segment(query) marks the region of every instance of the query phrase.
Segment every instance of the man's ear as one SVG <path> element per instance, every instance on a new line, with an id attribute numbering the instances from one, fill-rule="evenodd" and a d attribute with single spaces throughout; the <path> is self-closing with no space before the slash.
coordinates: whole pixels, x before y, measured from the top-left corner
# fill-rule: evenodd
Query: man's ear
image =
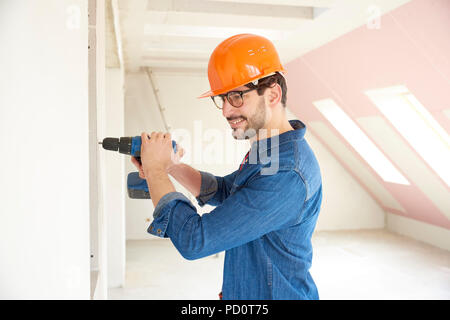
<path id="1" fill-rule="evenodd" d="M 279 102 L 280 104 L 282 97 L 282 90 L 279 84 L 275 83 L 273 86 L 266 89 L 267 98 L 266 101 L 267 104 L 272 107 L 278 105 Z"/>

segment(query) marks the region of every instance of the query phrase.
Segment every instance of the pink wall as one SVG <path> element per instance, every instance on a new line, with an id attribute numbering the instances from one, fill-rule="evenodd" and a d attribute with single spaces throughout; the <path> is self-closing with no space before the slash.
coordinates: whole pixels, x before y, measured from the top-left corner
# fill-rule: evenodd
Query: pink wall
<path id="1" fill-rule="evenodd" d="M 365 25 L 337 39 L 294 60 L 287 65 L 288 72 L 287 77 L 289 86 L 288 101 L 291 111 L 308 125 L 308 121 L 323 121 L 351 150 L 352 148 L 314 106 L 311 102 L 331 97 L 354 119 L 365 116 L 383 116 L 363 92 L 367 90 L 397 85 L 405 85 L 430 112 L 443 128 L 450 132 L 450 120 L 444 115 L 443 110 L 450 109 L 450 0 L 414 0 L 382 16 L 379 29 L 368 29 Z M 450 229 L 450 221 L 427 197 L 417 185 L 405 186 L 386 182 L 380 178 L 380 182 L 406 210 L 406 214 L 386 208 L 389 212 L 406 216 L 420 221 Z M 377 175 L 370 166 L 366 167 Z M 356 156 L 364 162 L 362 158 L 355 152 Z"/>

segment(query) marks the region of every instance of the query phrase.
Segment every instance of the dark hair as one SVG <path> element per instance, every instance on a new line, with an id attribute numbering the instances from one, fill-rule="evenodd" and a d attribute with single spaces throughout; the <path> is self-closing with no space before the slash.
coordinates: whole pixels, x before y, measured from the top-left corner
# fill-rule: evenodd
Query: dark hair
<path id="1" fill-rule="evenodd" d="M 281 102 L 284 108 L 285 106 L 286 108 L 287 92 L 287 87 L 285 79 L 283 75 L 282 75 L 278 72 L 276 72 L 276 73 L 267 77 L 258 80 L 258 84 L 254 85 L 253 83 L 249 83 L 244 86 L 246 86 L 250 89 L 256 88 L 257 86 L 257 92 L 259 96 L 263 95 L 266 89 L 270 87 L 273 87 L 275 83 L 276 84 L 280 85 L 282 91 L 282 95 Z"/>

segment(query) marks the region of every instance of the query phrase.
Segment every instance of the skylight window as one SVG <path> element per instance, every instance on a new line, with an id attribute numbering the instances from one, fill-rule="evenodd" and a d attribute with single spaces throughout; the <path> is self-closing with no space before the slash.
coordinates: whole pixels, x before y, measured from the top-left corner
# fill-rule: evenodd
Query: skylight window
<path id="1" fill-rule="evenodd" d="M 384 181 L 399 184 L 409 185 L 408 181 L 394 166 L 376 146 L 356 124 L 331 98 L 314 102 L 313 103 L 316 107 L 324 116 L 341 134 L 361 156 L 377 173 Z"/>
<path id="2" fill-rule="evenodd" d="M 429 112 L 405 86 L 396 86 L 387 88 L 366 91 L 365 93 L 375 105 L 409 143 L 422 157 L 435 172 L 450 186 L 450 137 Z"/>

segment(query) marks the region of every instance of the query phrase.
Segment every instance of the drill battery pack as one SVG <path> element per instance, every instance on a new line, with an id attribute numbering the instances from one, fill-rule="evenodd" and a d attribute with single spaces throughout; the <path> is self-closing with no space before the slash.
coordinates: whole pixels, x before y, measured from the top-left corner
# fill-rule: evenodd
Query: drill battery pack
<path id="1" fill-rule="evenodd" d="M 132 172 L 128 174 L 127 181 L 127 189 L 129 198 L 134 199 L 151 199 L 147 183 L 145 179 L 141 179 L 138 172 Z"/>

